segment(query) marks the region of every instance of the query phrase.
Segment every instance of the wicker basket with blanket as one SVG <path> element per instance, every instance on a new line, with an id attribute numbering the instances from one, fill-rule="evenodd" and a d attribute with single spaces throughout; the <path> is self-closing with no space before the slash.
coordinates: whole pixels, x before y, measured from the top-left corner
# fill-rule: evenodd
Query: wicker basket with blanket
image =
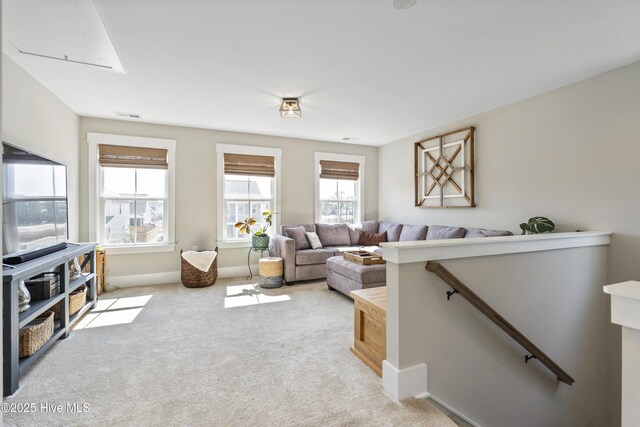
<path id="1" fill-rule="evenodd" d="M 200 252 L 194 251 L 181 252 L 181 281 L 184 286 L 190 288 L 198 288 L 211 286 L 216 282 L 218 275 L 217 257 L 218 251 L 217 246 L 214 251 L 204 251 Z"/>

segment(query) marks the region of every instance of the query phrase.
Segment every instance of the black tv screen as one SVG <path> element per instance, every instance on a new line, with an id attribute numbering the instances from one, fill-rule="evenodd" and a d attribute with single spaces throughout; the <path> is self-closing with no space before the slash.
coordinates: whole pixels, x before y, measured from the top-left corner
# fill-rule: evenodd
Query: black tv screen
<path id="1" fill-rule="evenodd" d="M 66 166 L 3 142 L 3 258 L 46 248 L 68 240 L 68 206 L 67 197 Z"/>

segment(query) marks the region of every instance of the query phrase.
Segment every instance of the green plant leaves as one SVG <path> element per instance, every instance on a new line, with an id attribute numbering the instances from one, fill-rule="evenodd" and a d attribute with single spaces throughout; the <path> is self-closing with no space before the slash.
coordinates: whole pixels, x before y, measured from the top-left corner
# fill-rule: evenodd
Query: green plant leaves
<path id="1" fill-rule="evenodd" d="M 520 234 L 539 234 L 543 233 L 552 232 L 555 228 L 555 224 L 549 219 L 545 217 L 540 216 L 536 216 L 529 219 L 527 223 L 521 223 L 520 226 L 522 233 Z"/>

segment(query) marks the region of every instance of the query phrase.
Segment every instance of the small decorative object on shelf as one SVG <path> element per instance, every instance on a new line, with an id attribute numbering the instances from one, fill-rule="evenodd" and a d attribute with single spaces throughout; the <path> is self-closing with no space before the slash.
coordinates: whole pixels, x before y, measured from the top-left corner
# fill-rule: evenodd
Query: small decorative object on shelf
<path id="1" fill-rule="evenodd" d="M 81 274 L 81 267 L 77 257 L 76 257 L 71 261 L 69 263 L 69 268 L 70 280 L 73 280 L 78 278 Z"/>
<path id="2" fill-rule="evenodd" d="M 18 312 L 21 313 L 29 309 L 30 305 L 31 297 L 24 280 L 20 280 L 18 288 L 18 297 L 19 307 Z"/>
<path id="3" fill-rule="evenodd" d="M 529 219 L 527 223 L 521 223 L 520 227 L 522 231 L 521 235 L 530 234 L 539 234 L 543 233 L 552 232 L 555 228 L 555 224 L 549 219 L 541 216 L 537 216 Z"/>

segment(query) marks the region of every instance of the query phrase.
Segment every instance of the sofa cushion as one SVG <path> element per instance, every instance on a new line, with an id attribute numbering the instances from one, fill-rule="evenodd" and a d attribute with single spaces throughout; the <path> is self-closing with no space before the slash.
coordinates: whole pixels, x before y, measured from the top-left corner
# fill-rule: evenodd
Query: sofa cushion
<path id="1" fill-rule="evenodd" d="M 326 269 L 329 270 L 363 284 L 382 282 L 386 282 L 386 264 L 363 265 L 346 260 L 341 256 L 338 256 L 327 259 Z"/>
<path id="2" fill-rule="evenodd" d="M 398 241 L 412 241 L 425 240 L 427 233 L 428 226 L 414 225 L 408 225 L 404 224 Z"/>
<path id="3" fill-rule="evenodd" d="M 349 229 L 346 224 L 316 224 L 316 231 L 323 246 L 350 246 L 350 238 Z"/>
<path id="4" fill-rule="evenodd" d="M 387 238 L 389 242 L 395 242 L 399 241 L 399 240 L 403 225 L 391 222 L 385 221 L 379 222 L 378 233 L 387 232 Z"/>
<path id="5" fill-rule="evenodd" d="M 446 239 L 463 238 L 465 235 L 466 229 L 462 227 L 453 227 L 436 225 L 428 226 L 428 231 L 426 236 L 426 240 L 437 240 Z"/>
<path id="6" fill-rule="evenodd" d="M 374 234 L 378 232 L 379 221 L 372 220 L 370 221 L 365 221 L 361 224 L 349 225 L 350 241 L 350 245 L 355 245 L 359 244 L 360 236 L 360 232 L 365 232 Z"/>
<path id="7" fill-rule="evenodd" d="M 361 233 L 359 243 L 361 245 L 367 245 L 371 246 L 373 245 L 377 245 L 382 242 L 387 242 L 387 231 L 380 233 L 376 234 L 364 232 Z"/>
<path id="8" fill-rule="evenodd" d="M 468 228 L 464 236 L 465 238 L 484 237 L 510 236 L 514 234 L 509 231 L 496 230 L 492 230 L 477 228 Z"/>
<path id="9" fill-rule="evenodd" d="M 296 251 L 296 265 L 303 265 L 324 264 L 328 258 L 334 256 L 332 251 L 324 249 L 305 249 Z"/>
<path id="10" fill-rule="evenodd" d="M 285 236 L 290 238 L 294 240 L 296 250 L 308 249 L 311 247 L 307 238 L 306 233 L 304 226 L 300 226 L 296 227 L 291 227 L 284 229 Z"/>

